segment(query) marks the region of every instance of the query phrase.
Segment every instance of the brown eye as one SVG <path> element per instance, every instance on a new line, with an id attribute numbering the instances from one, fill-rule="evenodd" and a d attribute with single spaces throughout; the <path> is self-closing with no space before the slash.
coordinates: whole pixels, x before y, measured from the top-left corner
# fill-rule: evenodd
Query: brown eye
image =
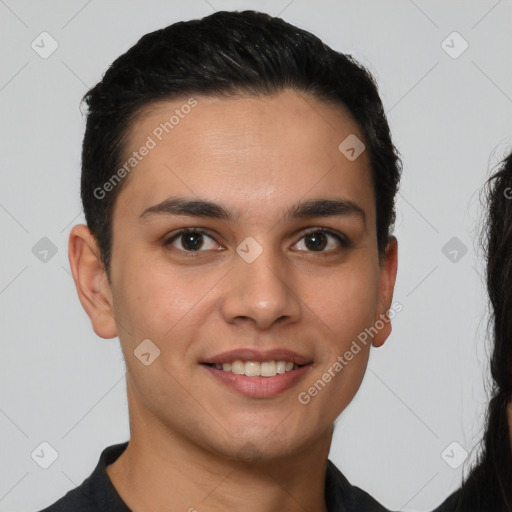
<path id="1" fill-rule="evenodd" d="M 303 235 L 302 239 L 304 239 L 307 252 L 329 252 L 338 248 L 346 248 L 350 247 L 350 242 L 345 236 L 340 233 L 324 228 L 315 228 Z M 328 247 L 329 243 L 329 238 L 334 239 L 335 243 Z"/>
<path id="2" fill-rule="evenodd" d="M 201 249 L 219 250 L 216 247 L 217 245 L 213 238 L 206 233 L 202 231 L 191 229 L 183 229 L 173 235 L 164 242 L 165 246 L 172 246 L 184 252 L 202 252 Z"/>
<path id="3" fill-rule="evenodd" d="M 202 234 L 196 233 L 185 233 L 181 235 L 180 234 L 182 246 L 187 250 L 192 250 L 194 251 L 200 249 L 204 243 L 202 239 Z"/>
<path id="4" fill-rule="evenodd" d="M 306 245 L 308 249 L 315 250 L 322 250 L 326 247 L 328 242 L 325 233 L 317 232 L 315 233 L 310 233 L 305 236 L 306 241 Z"/>

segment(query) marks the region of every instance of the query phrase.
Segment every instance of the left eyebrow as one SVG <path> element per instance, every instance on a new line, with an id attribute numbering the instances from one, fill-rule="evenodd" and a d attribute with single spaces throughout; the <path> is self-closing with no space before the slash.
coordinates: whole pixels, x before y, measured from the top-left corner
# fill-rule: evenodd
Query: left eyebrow
<path id="1" fill-rule="evenodd" d="M 353 216 L 360 217 L 366 228 L 366 215 L 364 209 L 354 202 L 350 200 L 342 199 L 317 199 L 313 200 L 308 200 L 291 207 L 284 216 L 283 221 L 287 221 L 291 219 L 320 217 Z"/>
<path id="2" fill-rule="evenodd" d="M 157 215 L 170 215 L 220 219 L 226 221 L 232 221 L 239 216 L 239 212 L 235 215 L 219 204 L 207 200 L 182 197 L 171 197 L 159 203 L 144 210 L 139 219 L 146 220 Z M 294 205 L 287 210 L 281 222 L 285 222 L 294 219 L 299 219 L 319 217 L 354 216 L 361 218 L 366 228 L 366 215 L 364 209 L 352 201 L 344 199 L 310 199 Z"/>

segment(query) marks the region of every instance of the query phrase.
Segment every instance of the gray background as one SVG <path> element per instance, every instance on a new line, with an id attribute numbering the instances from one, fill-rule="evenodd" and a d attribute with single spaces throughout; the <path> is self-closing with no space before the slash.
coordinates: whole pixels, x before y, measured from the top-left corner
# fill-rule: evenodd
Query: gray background
<path id="1" fill-rule="evenodd" d="M 337 50 L 355 55 L 376 75 L 396 144 L 403 155 L 404 171 L 395 232 L 399 240 L 399 268 L 395 297 L 404 307 L 394 320 L 393 333 L 383 348 L 373 351 L 368 372 L 358 396 L 338 421 L 330 456 L 352 482 L 368 491 L 391 509 L 424 511 L 433 508 L 458 485 L 480 435 L 486 398 L 484 384 L 487 374 L 486 297 L 482 279 L 482 260 L 475 244 L 481 209 L 477 194 L 489 172 L 512 145 L 512 63 L 511 1 L 300 1 L 86 1 L 26 1 L 0 0 L 0 80 L 1 152 L 0 223 L 2 240 L 0 290 L 2 353 L 0 360 L 0 429 L 2 452 L 0 463 L 0 511 L 37 511 L 83 481 L 92 471 L 104 446 L 127 440 L 129 435 L 124 381 L 125 369 L 118 341 L 97 338 L 77 298 L 67 259 L 67 240 L 71 225 L 83 221 L 79 196 L 79 164 L 84 122 L 78 106 L 83 93 L 98 81 L 109 64 L 147 32 L 180 20 L 202 17 L 216 10 L 250 8 L 265 11 L 312 31 Z M 43 30 L 51 34 L 60 46 L 48 59 L 42 59 L 30 46 Z M 454 441 L 471 453 L 465 464 L 453 470 L 440 454 Z M 47 469 L 42 469 L 30 455 L 45 440 L 58 451 L 58 459 Z M 455 60 L 446 53 L 441 43 L 455 30 L 469 43 L 469 48 Z M 452 262 L 441 250 L 453 236 L 469 251 Z M 58 252 L 47 254 L 45 263 L 34 246 L 46 236 Z M 448 450 L 450 461 L 460 462 L 461 449 Z M 453 53 L 462 48 L 460 39 L 447 39 Z"/>

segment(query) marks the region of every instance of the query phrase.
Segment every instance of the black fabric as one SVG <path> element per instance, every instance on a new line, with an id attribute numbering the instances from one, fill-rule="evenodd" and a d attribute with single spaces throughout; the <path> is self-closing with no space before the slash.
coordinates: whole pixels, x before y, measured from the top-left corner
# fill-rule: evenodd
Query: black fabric
<path id="1" fill-rule="evenodd" d="M 432 512 L 460 512 L 460 507 L 458 506 L 459 500 L 459 496 L 460 492 L 456 491 L 451 495 L 437 508 Z M 465 512 L 470 512 L 469 510 Z"/>
<path id="2" fill-rule="evenodd" d="M 106 467 L 117 459 L 127 447 L 127 442 L 106 447 L 102 452 L 98 463 L 92 474 L 78 487 L 70 491 L 62 498 L 40 512 L 131 512 L 117 492 L 106 471 Z M 356 487 L 352 486 L 332 462 L 328 459 L 325 483 L 325 497 L 329 512 L 390 512 L 377 502 L 367 493 Z"/>
<path id="3" fill-rule="evenodd" d="M 127 442 L 106 447 L 102 452 L 98 463 L 92 474 L 79 486 L 69 492 L 55 503 L 40 512 L 131 512 L 118 494 L 109 477 L 106 471 L 107 465 L 111 464 L 120 456 L 129 443 Z"/>
<path id="4" fill-rule="evenodd" d="M 384 507 L 375 500 L 367 493 L 356 486 L 352 486 L 331 460 L 327 460 L 327 465 L 325 485 L 325 496 L 328 512 L 390 512 Z"/>

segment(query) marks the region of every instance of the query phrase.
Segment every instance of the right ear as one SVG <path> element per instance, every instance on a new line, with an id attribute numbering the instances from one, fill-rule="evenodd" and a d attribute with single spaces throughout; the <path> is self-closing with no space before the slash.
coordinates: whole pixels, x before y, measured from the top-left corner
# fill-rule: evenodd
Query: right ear
<path id="1" fill-rule="evenodd" d="M 117 336 L 117 328 L 113 313 L 113 305 L 111 288 L 100 256 L 100 252 L 95 238 L 86 225 L 80 224 L 73 227 L 69 237 L 68 254 L 71 270 L 80 301 L 91 321 L 95 333 L 102 338 L 108 339 Z"/>

